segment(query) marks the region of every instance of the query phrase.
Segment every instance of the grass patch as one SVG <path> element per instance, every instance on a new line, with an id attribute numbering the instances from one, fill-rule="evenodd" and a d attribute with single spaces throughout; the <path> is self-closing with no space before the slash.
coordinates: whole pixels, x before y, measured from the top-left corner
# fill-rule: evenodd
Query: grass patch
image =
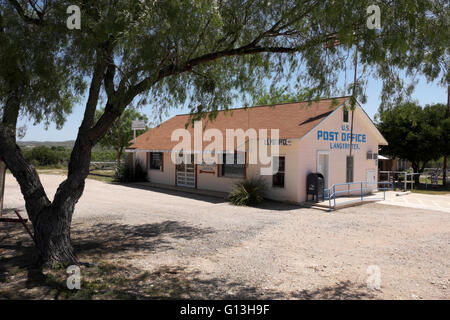
<path id="1" fill-rule="evenodd" d="M 114 170 L 94 170 L 92 171 L 91 171 L 87 178 L 90 179 L 99 181 L 107 183 L 113 183 L 114 181 Z M 60 169 L 56 168 L 38 168 L 36 169 L 38 173 L 38 174 L 42 174 L 59 175 L 67 176 L 68 169 L 64 168 Z"/>
<path id="2" fill-rule="evenodd" d="M 425 194 L 436 195 L 443 195 L 450 194 L 450 190 L 428 190 L 416 189 L 412 189 L 414 190 L 409 190 L 413 193 Z"/>
<path id="3" fill-rule="evenodd" d="M 89 179 L 95 180 L 107 183 L 111 183 L 115 182 L 114 174 L 114 170 L 94 170 L 93 172 L 92 170 L 88 176 L 88 180 Z"/>
<path id="4" fill-rule="evenodd" d="M 106 261 L 90 266 L 80 266 L 80 272 L 81 276 L 80 289 L 69 290 L 66 283 L 68 276 L 65 268 L 48 269 L 44 271 L 15 267 L 8 270 L 6 278 L 0 284 L 0 299 L 45 299 L 70 300 L 125 299 L 129 300 L 142 299 L 173 299 L 186 298 L 194 280 L 188 280 L 181 269 L 165 268 L 152 272 L 140 270 L 132 266 L 121 263 L 113 263 Z"/>
<path id="5" fill-rule="evenodd" d="M 426 184 L 431 185 L 432 183 L 431 177 L 422 177 L 422 175 L 419 179 L 419 181 L 420 183 L 425 185 Z M 438 185 L 441 186 L 443 185 L 443 180 L 444 179 L 440 178 L 438 180 Z"/>

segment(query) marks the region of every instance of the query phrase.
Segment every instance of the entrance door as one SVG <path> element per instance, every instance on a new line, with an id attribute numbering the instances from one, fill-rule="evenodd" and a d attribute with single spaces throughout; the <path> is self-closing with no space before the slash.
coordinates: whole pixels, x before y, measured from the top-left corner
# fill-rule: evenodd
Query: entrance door
<path id="1" fill-rule="evenodd" d="M 188 161 L 183 161 L 183 163 L 176 165 L 177 186 L 189 187 L 190 188 L 195 188 L 195 172 L 194 155 L 191 155 L 191 160 L 190 164 L 186 163 L 184 163 Z"/>
<path id="2" fill-rule="evenodd" d="M 328 186 L 329 180 L 329 152 L 327 151 L 318 151 L 317 164 L 317 172 L 321 173 L 324 177 L 324 186 L 325 188 L 329 188 L 329 184 Z"/>

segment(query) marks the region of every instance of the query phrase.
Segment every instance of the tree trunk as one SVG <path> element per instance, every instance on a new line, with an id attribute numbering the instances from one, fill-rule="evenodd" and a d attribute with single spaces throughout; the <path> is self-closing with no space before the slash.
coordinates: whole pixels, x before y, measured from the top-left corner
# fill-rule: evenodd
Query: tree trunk
<path id="1" fill-rule="evenodd" d="M 116 159 L 117 168 L 119 168 L 121 164 L 121 161 L 122 151 L 123 153 L 122 148 L 117 148 L 119 149 L 116 149 L 117 158 Z"/>
<path id="2" fill-rule="evenodd" d="M 414 177 L 414 182 L 416 187 L 418 187 L 420 183 L 420 176 L 419 174 L 415 174 Z"/>
<path id="3" fill-rule="evenodd" d="M 121 131 L 120 133 L 121 128 L 120 117 L 119 117 L 116 122 L 118 135 L 117 140 L 117 146 L 116 150 L 117 154 L 117 168 L 120 168 L 121 160 Z"/>
<path id="4" fill-rule="evenodd" d="M 45 209 L 33 220 L 34 234 L 37 249 L 39 254 L 38 259 L 38 264 L 52 267 L 59 263 L 70 265 L 73 264 L 78 264 L 78 260 L 74 252 L 70 236 L 71 219 L 73 212 L 70 207 L 58 208 L 50 206 Z"/>
<path id="5" fill-rule="evenodd" d="M 446 154 L 443 159 L 443 187 L 446 187 L 447 185 L 447 161 L 448 155 Z M 449 84 L 447 93 L 448 93 L 447 105 L 446 114 L 446 120 L 449 116 L 450 118 L 450 86 Z"/>
<path id="6" fill-rule="evenodd" d="M 413 169 L 414 174 L 419 172 L 419 163 L 414 163 L 414 161 L 411 165 Z M 414 175 L 414 181 L 417 187 L 420 181 L 419 179 L 419 175 Z"/>
<path id="7" fill-rule="evenodd" d="M 414 182 L 417 187 L 419 186 L 420 182 L 420 172 L 421 174 L 424 170 L 428 161 L 426 161 L 422 163 L 422 166 L 420 166 L 420 163 L 414 165 L 413 163 L 412 165 L 414 172 L 415 173 L 419 173 L 414 175 Z"/>
<path id="8" fill-rule="evenodd" d="M 44 208 L 37 214 L 30 218 L 33 224 L 36 246 L 39 254 L 38 263 L 47 266 L 54 266 L 59 263 L 65 265 L 78 263 L 71 241 L 71 224 L 75 206 L 83 193 L 85 185 L 85 180 L 89 172 L 89 165 L 91 157 L 91 151 L 92 145 L 84 141 L 83 135 L 79 135 L 73 149 L 69 166 L 69 173 L 67 179 L 60 184 L 55 194 L 53 202 Z"/>
<path id="9" fill-rule="evenodd" d="M 85 112 L 69 162 L 67 179 L 59 185 L 52 202 L 49 201 L 35 168 L 25 159 L 15 139 L 15 126 L 17 122 L 18 111 L 20 106 L 14 93 L 8 101 L 8 106 L 11 105 L 11 112 L 7 111 L 0 124 L 0 154 L 18 182 L 25 201 L 28 216 L 33 226 L 39 264 L 50 266 L 60 263 L 65 264 L 76 264 L 78 260 L 75 255 L 71 242 L 70 233 L 72 218 L 76 204 L 82 195 L 85 185 L 85 180 L 88 175 L 92 148 L 120 115 L 125 106 L 121 107 L 114 105 L 108 100 L 104 113 L 98 122 L 94 124 L 94 116 L 106 64 L 98 62 L 94 71 Z"/>
<path id="10" fill-rule="evenodd" d="M 52 204 L 47 197 L 36 170 L 26 160 L 15 142 L 15 132 L 10 128 L 0 124 L 0 153 L 6 164 L 20 185 L 24 198 L 28 216 L 33 225 L 34 233 L 34 238 L 37 250 L 37 263 L 48 266 L 53 265 L 57 262 L 73 264 L 77 262 L 70 239 L 70 227 L 75 204 L 81 195 L 80 188 L 76 189 L 72 191 L 72 196 L 61 201 L 61 189 L 66 183 L 61 184 L 55 196 L 56 201 Z"/>
<path id="11" fill-rule="evenodd" d="M 447 185 L 447 156 L 444 156 L 443 161 L 443 186 L 446 187 Z"/>

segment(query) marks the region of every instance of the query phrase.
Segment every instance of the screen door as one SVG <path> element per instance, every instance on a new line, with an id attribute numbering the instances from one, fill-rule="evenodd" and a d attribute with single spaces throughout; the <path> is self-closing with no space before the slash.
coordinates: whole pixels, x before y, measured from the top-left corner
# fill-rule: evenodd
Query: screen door
<path id="1" fill-rule="evenodd" d="M 318 154 L 317 168 L 317 172 L 320 173 L 324 176 L 324 188 L 328 188 L 330 186 L 328 185 L 329 179 L 329 152 L 325 151 L 319 151 Z"/>

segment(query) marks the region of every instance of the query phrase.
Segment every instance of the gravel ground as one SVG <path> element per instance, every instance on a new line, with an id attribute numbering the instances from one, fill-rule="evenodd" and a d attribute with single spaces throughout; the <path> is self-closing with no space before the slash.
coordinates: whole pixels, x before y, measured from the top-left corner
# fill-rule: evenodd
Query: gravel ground
<path id="1" fill-rule="evenodd" d="M 408 299 L 450 299 L 450 215 L 446 212 L 373 203 L 361 206 L 342 209 L 333 213 L 269 202 L 260 208 L 245 208 L 232 206 L 218 199 L 169 191 L 108 184 L 88 179 L 85 192 L 76 208 L 72 230 L 75 247 L 80 252 L 100 252 L 109 260 L 125 260 L 137 268 L 151 272 L 163 268 L 182 268 L 188 277 L 208 286 L 195 297 L 220 298 L 251 298 Z M 25 208 L 20 189 L 11 175 L 6 176 L 5 208 Z M 49 195 L 54 193 L 63 177 L 55 175 L 40 175 Z M 374 277 L 370 270 L 379 270 L 380 289 L 369 289 L 366 282 Z"/>

